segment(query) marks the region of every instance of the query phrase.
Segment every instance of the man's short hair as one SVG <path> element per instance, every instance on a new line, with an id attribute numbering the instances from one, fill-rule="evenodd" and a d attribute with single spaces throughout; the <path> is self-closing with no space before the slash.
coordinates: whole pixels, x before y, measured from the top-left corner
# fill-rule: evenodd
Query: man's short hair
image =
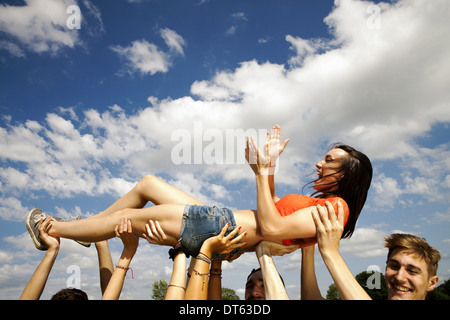
<path id="1" fill-rule="evenodd" d="M 434 248 L 427 243 L 425 238 L 420 238 L 416 236 L 409 234 L 402 234 L 396 233 L 391 235 L 385 239 L 385 247 L 389 249 L 388 256 L 388 261 L 391 256 L 393 251 L 398 248 L 403 248 L 411 252 L 420 256 L 427 263 L 429 276 L 433 276 L 437 275 L 438 263 L 441 257 L 439 251 Z"/>

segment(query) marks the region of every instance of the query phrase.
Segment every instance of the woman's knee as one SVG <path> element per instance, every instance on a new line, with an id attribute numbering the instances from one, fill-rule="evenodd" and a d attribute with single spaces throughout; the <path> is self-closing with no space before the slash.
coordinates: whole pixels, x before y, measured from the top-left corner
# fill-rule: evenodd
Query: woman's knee
<path id="1" fill-rule="evenodd" d="M 141 194 L 155 186 L 155 184 L 159 183 L 161 180 L 155 176 L 153 175 L 147 175 L 143 177 L 136 186 Z"/>
<path id="2" fill-rule="evenodd" d="M 149 174 L 147 175 L 146 175 L 141 179 L 140 183 L 146 185 L 150 185 L 159 182 L 160 180 L 159 178 L 153 175 Z"/>

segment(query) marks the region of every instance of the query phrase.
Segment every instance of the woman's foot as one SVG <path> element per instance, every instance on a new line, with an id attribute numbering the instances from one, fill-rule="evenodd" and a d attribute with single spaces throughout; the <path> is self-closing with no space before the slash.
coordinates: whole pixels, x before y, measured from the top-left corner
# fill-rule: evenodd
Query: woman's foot
<path id="1" fill-rule="evenodd" d="M 37 249 L 45 251 L 47 247 L 44 242 L 40 239 L 40 233 L 38 228 L 41 220 L 46 218 L 46 215 L 41 209 L 35 208 L 28 213 L 26 220 L 26 227 L 29 232 L 33 242 Z M 75 240 L 78 243 L 86 247 L 90 247 L 91 243 Z M 62 222 L 67 221 L 71 220 L 66 220 L 59 218 L 52 217 L 53 220 Z M 76 221 L 80 218 L 75 218 Z"/>

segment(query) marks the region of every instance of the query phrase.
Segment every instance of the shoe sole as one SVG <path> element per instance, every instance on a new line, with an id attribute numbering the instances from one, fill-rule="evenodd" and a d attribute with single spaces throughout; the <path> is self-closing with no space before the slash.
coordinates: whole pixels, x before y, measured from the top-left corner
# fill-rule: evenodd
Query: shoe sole
<path id="1" fill-rule="evenodd" d="M 34 208 L 27 214 L 26 221 L 26 227 L 30 235 L 35 246 L 38 250 L 46 251 L 47 249 L 47 247 L 43 245 L 42 244 L 40 240 L 41 239 L 36 238 L 35 234 L 31 225 L 30 224 L 30 216 L 36 211 L 34 210 L 38 210 L 42 212 L 42 210 L 35 208 Z"/>

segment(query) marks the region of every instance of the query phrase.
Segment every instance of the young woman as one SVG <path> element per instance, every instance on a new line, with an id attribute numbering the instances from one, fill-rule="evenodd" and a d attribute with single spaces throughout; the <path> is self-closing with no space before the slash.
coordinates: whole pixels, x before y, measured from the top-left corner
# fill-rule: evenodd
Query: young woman
<path id="1" fill-rule="evenodd" d="M 345 236 L 350 236 L 366 199 L 372 175 L 372 169 L 369 159 L 363 154 L 346 145 L 336 145 L 325 155 L 324 159 L 316 164 L 318 176 L 313 187 L 317 192 L 316 198 L 292 195 L 278 199 L 275 193 L 273 174 L 276 160 L 290 140 L 281 141 L 280 127 L 276 125 L 268 134 L 264 152 L 259 151 L 253 139 L 248 139 L 246 153 L 247 159 L 256 176 L 257 188 L 257 210 L 240 210 L 232 211 L 227 208 L 207 207 L 197 200 L 153 176 L 144 177 L 132 190 L 103 212 L 95 216 L 85 219 L 68 222 L 52 221 L 48 233 L 54 236 L 89 242 L 94 242 L 115 237 L 114 228 L 124 217 L 132 221 L 134 233 L 140 236 L 146 232 L 145 225 L 150 220 L 158 221 L 167 237 L 165 244 L 170 246 L 181 245 L 188 254 L 196 256 L 204 240 L 212 236 L 218 235 L 226 224 L 230 223 L 227 234 L 240 226 L 246 233 L 246 251 L 252 251 L 261 240 L 268 240 L 288 245 L 294 243 L 301 245 L 312 243 L 316 233 L 314 222 L 311 216 L 311 211 L 313 207 L 328 200 L 336 205 L 338 200 L 343 202 L 348 218 Z M 28 214 L 26 225 L 37 248 L 45 250 L 39 238 L 38 226 L 40 219 L 45 215 L 40 209 L 34 209 Z M 154 202 L 155 206 L 143 208 L 148 201 Z M 239 248 L 231 253 L 238 254 Z"/>

